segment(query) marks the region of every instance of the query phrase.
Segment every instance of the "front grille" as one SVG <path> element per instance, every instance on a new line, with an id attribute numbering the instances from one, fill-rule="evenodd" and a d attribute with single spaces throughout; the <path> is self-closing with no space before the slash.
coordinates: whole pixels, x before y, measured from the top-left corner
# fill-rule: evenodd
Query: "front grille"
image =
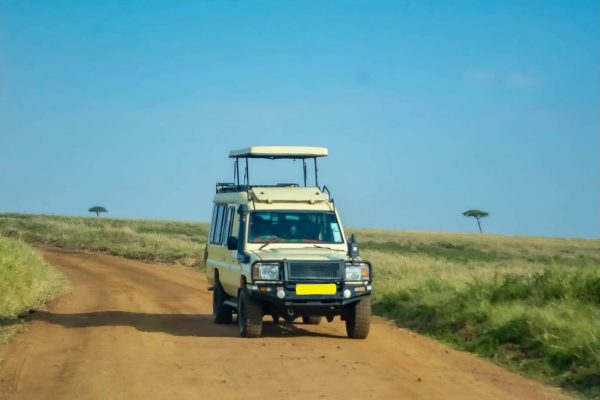
<path id="1" fill-rule="evenodd" d="M 313 279 L 336 279 L 341 277 L 341 263 L 333 262 L 290 262 L 288 265 L 288 279 L 292 280 Z"/>

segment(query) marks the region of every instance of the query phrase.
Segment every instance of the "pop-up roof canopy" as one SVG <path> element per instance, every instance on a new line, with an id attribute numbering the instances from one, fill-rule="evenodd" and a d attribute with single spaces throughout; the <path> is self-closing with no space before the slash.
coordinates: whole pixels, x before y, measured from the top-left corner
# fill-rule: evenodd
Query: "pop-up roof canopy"
<path id="1" fill-rule="evenodd" d="M 234 170 L 234 184 L 230 187 L 238 188 L 243 186 L 247 188 L 250 187 L 249 176 L 248 160 L 254 158 L 271 159 L 269 160 L 282 159 L 294 160 L 298 159 L 302 160 L 304 182 L 304 186 L 307 186 L 307 170 L 306 159 L 313 159 L 315 187 L 318 187 L 318 175 L 317 158 L 328 156 L 328 149 L 323 147 L 291 146 L 253 146 L 243 149 L 230 151 L 229 157 L 235 159 Z M 243 183 L 240 177 L 240 158 L 245 160 Z"/>
<path id="2" fill-rule="evenodd" d="M 231 158 L 256 158 L 279 159 L 302 159 L 324 157 L 328 155 L 328 149 L 323 147 L 286 146 L 254 146 L 248 148 L 230 151 L 229 156 Z"/>

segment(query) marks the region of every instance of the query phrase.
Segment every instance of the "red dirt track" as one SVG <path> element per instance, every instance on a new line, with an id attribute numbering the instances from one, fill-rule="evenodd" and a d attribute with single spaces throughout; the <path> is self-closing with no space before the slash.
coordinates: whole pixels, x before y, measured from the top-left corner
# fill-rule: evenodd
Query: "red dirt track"
<path id="1" fill-rule="evenodd" d="M 211 293 L 204 275 L 198 272 L 162 265 L 153 265 L 100 254 L 44 250 L 45 259 L 64 273 L 71 281 L 71 291 L 51 304 L 46 311 L 39 311 L 28 317 L 26 332 L 18 336 L 8 345 L 0 347 L 0 399 L 296 399 L 530 399 L 566 399 L 559 391 L 527 380 L 468 354 L 451 350 L 431 340 L 399 328 L 379 318 L 374 318 L 367 340 L 347 340 L 343 323 L 337 320 L 330 324 L 323 320 L 320 326 L 275 324 L 265 317 L 264 338 L 246 339 L 238 337 L 237 325 L 214 325 L 211 319 Z"/>

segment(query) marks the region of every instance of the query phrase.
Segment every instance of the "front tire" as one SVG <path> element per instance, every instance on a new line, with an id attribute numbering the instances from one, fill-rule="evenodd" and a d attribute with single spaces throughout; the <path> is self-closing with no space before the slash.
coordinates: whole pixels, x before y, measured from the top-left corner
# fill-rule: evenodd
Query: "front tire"
<path id="1" fill-rule="evenodd" d="M 233 309 L 223 303 L 230 297 L 225 293 L 219 281 L 215 279 L 215 283 L 213 291 L 213 322 L 220 324 L 228 324 L 232 322 L 232 317 Z"/>
<path id="2" fill-rule="evenodd" d="M 346 329 L 348 337 L 354 339 L 365 339 L 368 335 L 370 329 L 371 307 L 370 297 L 365 297 L 352 305 L 348 312 L 346 319 Z"/>
<path id="3" fill-rule="evenodd" d="M 260 337 L 262 330 L 262 321 L 263 313 L 259 303 L 253 300 L 243 288 L 239 293 L 238 300 L 238 318 L 237 316 L 240 336 L 248 338 L 253 338 Z"/>

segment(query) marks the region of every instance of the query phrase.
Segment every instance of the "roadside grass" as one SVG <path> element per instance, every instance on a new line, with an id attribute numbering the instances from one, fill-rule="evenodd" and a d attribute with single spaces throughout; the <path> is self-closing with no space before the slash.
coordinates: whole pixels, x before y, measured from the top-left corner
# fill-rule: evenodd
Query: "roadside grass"
<path id="1" fill-rule="evenodd" d="M 29 243 L 70 249 L 91 250 L 149 262 L 174 263 L 188 267 L 199 266 L 207 235 L 208 224 L 165 221 L 153 221 L 118 219 L 47 216 L 38 215 L 0 214 L 0 235 L 19 238 Z"/>
<path id="2" fill-rule="evenodd" d="M 371 260 L 375 267 L 374 312 L 396 321 L 399 325 L 433 337 L 460 349 L 476 353 L 511 369 L 573 391 L 585 397 L 600 399 L 600 240 L 559 239 L 546 238 L 526 238 L 484 237 L 447 234 L 409 233 L 399 242 L 392 242 L 385 231 L 379 236 L 370 231 L 355 230 L 360 241 L 363 256 Z M 452 253 L 455 248 L 463 248 L 470 257 Z M 364 241 L 371 235 L 372 241 Z"/>
<path id="3" fill-rule="evenodd" d="M 63 275 L 54 269 L 48 266 L 34 250 L 26 244 L 16 239 L 0 237 L 0 344 L 7 342 L 10 337 L 21 328 L 21 324 L 17 321 L 17 316 L 32 307 L 38 307 L 66 290 L 68 286 L 67 282 Z"/>
<path id="4" fill-rule="evenodd" d="M 405 232 L 369 229 L 349 229 L 357 236 L 363 256 L 374 264 L 375 288 L 373 295 L 373 309 L 375 313 L 392 319 L 399 325 L 430 336 L 457 348 L 475 353 L 521 373 L 563 387 L 587 398 L 600 398 L 600 240 L 595 240 L 426 232 Z M 20 238 L 30 243 L 68 248 L 93 250 L 151 262 L 165 262 L 202 268 L 202 255 L 209 224 L 199 223 L 0 214 L 0 235 Z"/>

